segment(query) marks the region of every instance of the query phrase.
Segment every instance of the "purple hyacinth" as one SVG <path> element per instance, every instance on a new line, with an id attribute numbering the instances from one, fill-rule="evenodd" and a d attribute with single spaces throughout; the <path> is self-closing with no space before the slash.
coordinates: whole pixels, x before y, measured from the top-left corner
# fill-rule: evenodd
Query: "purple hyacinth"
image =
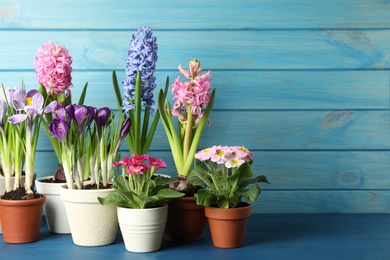
<path id="1" fill-rule="evenodd" d="M 141 72 L 142 89 L 141 98 L 144 107 L 150 108 L 153 114 L 155 111 L 155 103 L 153 99 L 153 92 L 156 87 L 154 73 L 158 57 L 157 54 L 158 47 L 156 41 L 156 37 L 152 35 L 153 33 L 150 27 L 144 26 L 138 29 L 136 33 L 142 37 L 138 39 L 133 33 L 130 43 L 130 48 L 126 60 L 126 77 L 123 82 L 124 86 L 124 97 L 122 107 L 126 113 L 130 110 L 135 108 L 134 102 L 136 79 L 137 72 Z"/>

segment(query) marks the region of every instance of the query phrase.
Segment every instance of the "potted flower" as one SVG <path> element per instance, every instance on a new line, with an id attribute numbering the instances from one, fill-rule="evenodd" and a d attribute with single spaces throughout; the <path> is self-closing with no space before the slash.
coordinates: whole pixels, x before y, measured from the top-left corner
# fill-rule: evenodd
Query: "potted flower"
<path id="1" fill-rule="evenodd" d="M 61 187 L 61 197 L 64 201 L 73 241 L 76 245 L 85 246 L 98 246 L 110 244 L 114 242 L 118 225 L 115 207 L 102 207 L 96 198 L 108 195 L 113 190 L 110 183 L 113 176 L 113 170 L 110 163 L 117 159 L 119 155 L 118 151 L 130 128 L 130 119 L 123 120 L 119 117 L 114 117 L 114 112 L 107 108 L 97 108 L 84 105 L 71 104 L 64 108 L 60 107 L 53 113 L 53 119 L 48 128 L 51 135 L 59 140 L 61 157 L 67 184 Z"/>
<path id="2" fill-rule="evenodd" d="M 26 92 L 24 85 L 20 88 L 8 89 L 3 86 L 1 90 L 2 94 L 0 101 L 0 145 L 1 167 L 5 176 L 5 193 L 1 196 L 0 203 L 0 217 L 2 225 L 3 237 L 4 241 L 10 243 L 26 243 L 38 240 L 43 205 L 46 197 L 34 192 L 33 185 L 35 173 L 35 156 L 42 116 L 45 113 L 51 112 L 57 104 L 54 100 L 46 107 L 44 97 L 35 89 Z M 20 184 L 23 166 L 25 167 L 25 182 L 23 188 Z M 14 173 L 15 177 L 15 182 L 12 187 L 11 179 Z M 34 210 L 31 212 L 25 212 L 25 210 Z M 23 217 L 19 220 L 17 217 Z"/>
<path id="3" fill-rule="evenodd" d="M 65 107 L 70 104 L 72 104 L 71 89 L 73 87 L 71 74 L 72 70 L 72 59 L 66 47 L 49 41 L 41 46 L 38 50 L 38 54 L 34 61 L 34 66 L 40 87 L 39 92 L 49 101 L 57 101 L 58 107 Z M 53 175 L 39 178 L 35 181 L 35 185 L 38 192 L 46 195 L 46 201 L 44 205 L 45 215 L 49 231 L 55 233 L 66 234 L 70 233 L 70 230 L 64 204 L 60 197 L 60 188 L 66 181 L 62 164 L 62 160 L 59 145 L 59 140 L 56 138 L 49 138 L 58 161 L 58 166 Z M 53 119 L 52 114 L 47 114 L 43 119 L 42 124 L 49 135 L 48 126 Z M 88 84 L 86 83 L 84 87 L 78 103 L 79 105 L 83 104 Z"/>
<path id="4" fill-rule="evenodd" d="M 158 59 L 157 52 L 158 48 L 157 39 L 153 34 L 151 27 L 143 26 L 136 31 L 136 35 L 133 34 L 130 43 L 130 47 L 127 53 L 126 60 L 126 76 L 123 82 L 124 96 L 122 97 L 115 71 L 113 71 L 113 84 L 120 115 L 124 118 L 130 118 L 132 122 L 132 127 L 129 134 L 126 138 L 128 147 L 131 154 L 139 155 L 148 154 L 152 141 L 160 116 L 156 109 L 153 92 L 156 87 L 155 78 L 154 74 L 157 60 Z M 167 77 L 165 88 L 162 95 L 165 97 L 167 92 L 169 79 Z M 154 116 L 153 121 L 150 117 Z M 141 112 L 144 107 L 144 113 Z"/>
<path id="5" fill-rule="evenodd" d="M 205 206 L 205 214 L 208 219 L 212 238 L 214 246 L 222 248 L 240 247 L 243 243 L 247 220 L 251 214 L 251 205 L 258 197 L 261 190 L 257 183 L 262 182 L 268 183 L 267 178 L 263 175 L 253 177 L 252 166 L 253 156 L 249 150 L 243 146 L 213 146 L 213 147 L 202 150 L 195 154 L 195 167 L 187 180 L 196 185 L 200 185 L 204 187 L 196 192 L 195 197 L 197 204 Z"/>
<path id="6" fill-rule="evenodd" d="M 98 199 L 102 205 L 110 205 L 115 204 L 117 207 L 118 219 L 126 250 L 133 252 L 150 252 L 160 249 L 163 234 L 166 222 L 168 209 L 167 204 L 169 200 L 183 196 L 185 194 L 173 190 L 169 188 L 169 184 L 175 182 L 175 178 L 168 178 L 154 175 L 155 172 L 167 166 L 162 160 L 146 155 L 133 155 L 130 157 L 125 157 L 123 161 L 113 163 L 113 165 L 122 168 L 122 175 L 114 176 L 113 186 L 115 190 L 106 197 Z"/>
<path id="7" fill-rule="evenodd" d="M 170 147 L 176 168 L 177 177 L 177 181 L 171 185 L 171 188 L 186 193 L 186 197 L 181 198 L 173 201 L 169 204 L 169 212 L 166 233 L 168 239 L 176 241 L 194 241 L 200 239 L 207 225 L 207 220 L 204 216 L 203 207 L 196 204 L 193 195 L 196 191 L 197 187 L 190 184 L 187 179 L 193 164 L 194 156 L 196 152 L 205 126 L 207 122 L 213 106 L 215 94 L 215 89 L 212 90 L 210 79 L 211 75 L 210 70 L 206 73 L 202 74 L 202 69 L 198 60 L 194 59 L 189 62 L 189 69 L 185 70 L 180 64 L 178 68 L 181 73 L 187 78 L 187 82 L 181 82 L 181 76 L 177 77 L 172 86 L 173 99 L 175 102 L 172 108 L 162 91 L 159 92 L 158 101 L 158 108 Z M 191 217 L 196 218 L 191 221 L 187 219 Z M 174 122 L 173 118 L 177 120 L 177 126 Z M 198 227 L 192 223 L 199 223 Z"/>

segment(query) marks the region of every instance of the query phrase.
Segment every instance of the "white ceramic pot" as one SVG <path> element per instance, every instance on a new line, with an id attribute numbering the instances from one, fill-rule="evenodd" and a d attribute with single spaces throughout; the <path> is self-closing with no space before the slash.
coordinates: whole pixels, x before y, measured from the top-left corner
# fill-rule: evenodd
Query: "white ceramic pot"
<path id="1" fill-rule="evenodd" d="M 4 195 L 5 191 L 5 178 L 4 176 L 0 176 L 0 196 Z M 23 185 L 24 185 L 25 180 L 25 176 L 22 176 L 21 179 L 20 184 Z M 12 177 L 11 182 L 13 187 L 14 183 L 15 177 Z M 1 221 L 0 222 L 0 234 L 2 234 L 2 230 Z"/>
<path id="2" fill-rule="evenodd" d="M 62 185 L 60 191 L 61 197 L 65 204 L 65 207 L 68 218 L 71 233 L 74 244 L 81 246 L 101 246 L 111 244 L 115 241 L 118 228 L 118 223 L 116 207 L 115 205 L 104 206 L 99 203 L 97 197 L 106 197 L 109 193 L 114 191 L 114 189 L 84 190 L 68 189 L 66 185 Z"/>
<path id="3" fill-rule="evenodd" d="M 143 209 L 134 209 L 117 207 L 119 225 L 125 245 L 127 251 L 140 253 L 156 251 L 160 249 L 163 235 L 167 218 L 168 206 L 165 205 L 162 207 Z"/>
<path id="4" fill-rule="evenodd" d="M 60 191 L 61 187 L 65 183 L 56 183 L 44 182 L 44 180 L 48 180 L 53 178 L 53 176 L 48 177 L 44 177 L 40 178 L 35 181 L 35 186 L 38 193 L 46 195 L 46 201 L 44 205 L 44 210 L 47 223 L 49 231 L 53 233 L 62 234 L 70 234 L 70 229 L 66 212 L 64 203 L 60 195 Z"/>

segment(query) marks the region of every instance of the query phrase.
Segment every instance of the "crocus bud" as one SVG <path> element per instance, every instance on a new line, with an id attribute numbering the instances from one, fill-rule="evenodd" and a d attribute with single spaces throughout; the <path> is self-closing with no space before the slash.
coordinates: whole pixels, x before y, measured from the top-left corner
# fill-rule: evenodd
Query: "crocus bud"
<path id="1" fill-rule="evenodd" d="M 126 118 L 122 124 L 121 128 L 120 137 L 121 141 L 129 132 L 131 127 L 131 122 L 130 118 Z"/>

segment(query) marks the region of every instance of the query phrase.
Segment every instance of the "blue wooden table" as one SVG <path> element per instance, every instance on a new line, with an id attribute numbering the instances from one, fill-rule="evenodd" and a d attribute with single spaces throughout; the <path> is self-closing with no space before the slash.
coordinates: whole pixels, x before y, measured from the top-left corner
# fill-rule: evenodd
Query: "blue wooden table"
<path id="1" fill-rule="evenodd" d="M 383 259 L 390 259 L 390 215 L 385 214 L 255 214 L 249 219 L 244 246 L 236 249 L 221 249 L 213 247 L 209 231 L 207 229 L 203 238 L 197 242 L 182 244 L 171 242 L 164 239 L 160 251 L 141 254 L 131 253 L 126 251 L 119 231 L 115 244 L 101 247 L 81 247 L 74 245 L 70 235 L 61 235 L 51 234 L 48 230 L 44 219 L 42 223 L 40 240 L 34 243 L 15 245 L 0 242 L 0 259 L 139 259 L 237 259 L 313 259 L 317 260 L 324 259 L 368 259 L 372 260 Z"/>

